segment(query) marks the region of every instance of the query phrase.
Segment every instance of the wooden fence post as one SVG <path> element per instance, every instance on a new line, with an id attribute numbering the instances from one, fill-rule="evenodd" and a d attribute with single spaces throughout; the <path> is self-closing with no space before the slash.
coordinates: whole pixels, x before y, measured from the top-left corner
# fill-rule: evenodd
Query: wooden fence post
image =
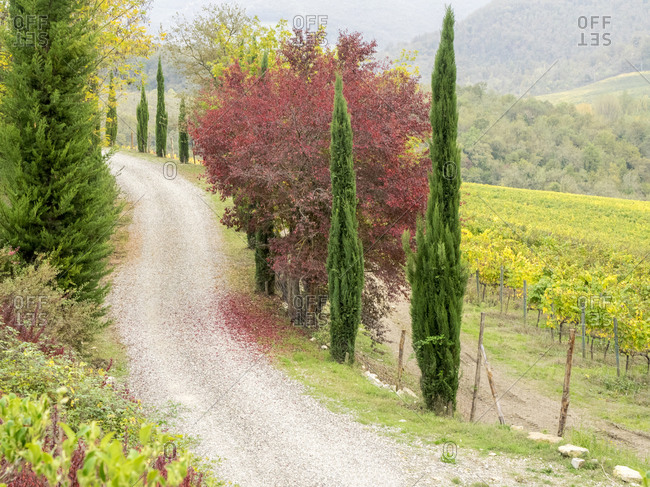
<path id="1" fill-rule="evenodd" d="M 401 330 L 401 334 L 399 346 L 398 363 L 397 377 L 396 386 L 396 392 L 400 390 L 401 385 L 401 381 L 403 369 L 403 355 L 405 339 L 406 329 Z"/>
<path id="2" fill-rule="evenodd" d="M 505 420 L 497 397 L 492 374 L 483 345 L 481 343 L 481 350 L 483 357 L 485 367 L 487 372 L 488 380 L 493 398 L 497 409 L 497 413 L 499 418 L 500 424 L 505 424 Z"/>
<path id="3" fill-rule="evenodd" d="M 478 344 L 477 357 L 477 363 L 475 376 L 475 380 L 472 403 L 470 417 L 470 422 L 473 421 L 476 406 L 476 402 L 478 394 L 480 383 L 481 362 L 482 356 L 481 350 L 482 346 L 484 330 L 484 320 L 485 314 L 481 312 L 480 321 L 480 328 Z"/>
<path id="4" fill-rule="evenodd" d="M 523 313 L 524 325 L 526 325 L 527 319 L 527 283 L 525 279 L 523 282 Z"/>
<path id="5" fill-rule="evenodd" d="M 617 372 L 617 376 L 620 377 L 620 358 L 619 351 L 618 330 L 617 319 L 618 318 L 614 317 L 614 328 L 615 350 L 616 360 Z"/>
<path id="6" fill-rule="evenodd" d="M 476 280 L 477 298 L 477 303 L 480 303 L 480 286 L 479 275 L 479 271 L 477 268 L 476 273 Z"/>
<path id="7" fill-rule="evenodd" d="M 586 358 L 586 334 L 585 313 L 585 304 L 583 300 L 581 308 L 581 317 L 582 339 L 582 355 L 583 359 Z"/>
<path id="8" fill-rule="evenodd" d="M 558 432 L 558 436 L 562 437 L 564 432 L 570 399 L 569 395 L 570 391 L 570 383 L 572 362 L 575 340 L 575 328 L 572 328 L 570 332 L 569 346 L 568 348 L 564 382 L 560 418 Z"/>
<path id="9" fill-rule="evenodd" d="M 500 313 L 503 313 L 503 300 L 504 280 L 504 269 L 503 265 L 501 265 L 500 270 Z"/>

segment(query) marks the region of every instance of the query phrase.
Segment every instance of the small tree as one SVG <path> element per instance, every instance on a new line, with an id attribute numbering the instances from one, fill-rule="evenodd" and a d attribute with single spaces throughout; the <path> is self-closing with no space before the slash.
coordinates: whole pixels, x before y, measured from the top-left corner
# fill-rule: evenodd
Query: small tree
<path id="1" fill-rule="evenodd" d="M 141 91 L 141 99 L 137 107 L 136 113 L 137 119 L 137 137 L 138 151 L 143 153 L 148 151 L 148 127 L 149 115 L 148 104 L 144 84 L 142 80 Z"/>
<path id="2" fill-rule="evenodd" d="M 330 161 L 330 173 L 332 189 L 332 204 L 327 263 L 329 298 L 331 305 L 330 317 L 331 335 L 331 356 L 339 362 L 344 362 L 347 353 L 350 364 L 354 361 L 355 342 L 361 317 L 361 296 L 363 288 L 364 272 L 362 243 L 358 235 L 356 184 L 352 150 L 352 133 L 351 122 L 343 92 L 342 78 L 337 73 L 335 85 L 334 107 L 331 128 Z"/>
<path id="3" fill-rule="evenodd" d="M 183 97 L 181 100 L 180 107 L 178 125 L 179 137 L 179 141 L 178 145 L 179 149 L 179 159 L 181 163 L 188 163 L 189 159 L 189 138 L 187 128 L 187 122 L 185 100 Z"/>
<path id="4" fill-rule="evenodd" d="M 403 244 L 407 257 L 407 277 L 412 288 L 411 311 L 413 346 L 421 373 L 421 388 L 427 407 L 439 414 L 453 414 L 456 406 L 456 395 L 458 387 L 460 359 L 460 333 L 463 299 L 468 276 L 461 262 L 459 205 L 460 199 L 460 151 L 456 143 L 458 119 L 456 99 L 456 69 L 453 43 L 454 37 L 454 12 L 448 7 L 444 18 L 441 39 L 432 76 L 432 102 L 430 116 L 432 128 L 432 138 L 430 142 L 430 155 L 432 163 L 432 171 L 429 175 L 429 195 L 426 213 L 424 219 L 419 218 L 417 223 L 415 252 L 411 251 L 409 231 L 403 234 Z"/>
<path id="5" fill-rule="evenodd" d="M 109 146 L 114 146 L 117 136 L 117 127 L 118 129 L 116 94 L 113 74 L 111 71 L 109 79 L 108 106 L 106 117 L 106 138 Z"/>
<path id="6" fill-rule="evenodd" d="M 156 154 L 160 157 L 165 157 L 166 151 L 168 116 L 165 107 L 165 98 L 164 77 L 161 62 L 161 58 L 159 57 L 157 76 L 157 101 L 156 124 L 156 130 L 155 134 L 156 140 Z"/>

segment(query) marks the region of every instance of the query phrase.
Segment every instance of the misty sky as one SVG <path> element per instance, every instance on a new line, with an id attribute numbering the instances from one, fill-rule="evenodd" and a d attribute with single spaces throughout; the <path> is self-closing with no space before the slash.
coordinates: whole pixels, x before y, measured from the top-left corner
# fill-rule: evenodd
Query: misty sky
<path id="1" fill-rule="evenodd" d="M 237 3 L 246 8 L 248 14 L 258 16 L 262 22 L 275 24 L 279 19 L 284 18 L 289 22 L 289 28 L 295 22 L 297 26 L 306 21 L 313 21 L 317 18 L 326 19 L 329 35 L 335 38 L 338 30 L 346 28 L 351 31 L 361 31 L 366 39 L 376 38 L 382 49 L 393 43 L 410 41 L 414 36 L 427 32 L 437 31 L 440 27 L 444 12 L 445 1 L 437 0 L 413 0 L 406 2 L 391 0 L 359 0 L 352 2 L 337 0 L 242 0 Z M 177 11 L 190 18 L 205 5 L 212 2 L 208 0 L 154 0 L 150 15 L 152 28 L 157 31 L 158 25 L 162 23 L 163 28 L 168 27 Z M 464 0 L 451 2 L 458 21 L 478 8 L 488 3 L 490 0 Z"/>

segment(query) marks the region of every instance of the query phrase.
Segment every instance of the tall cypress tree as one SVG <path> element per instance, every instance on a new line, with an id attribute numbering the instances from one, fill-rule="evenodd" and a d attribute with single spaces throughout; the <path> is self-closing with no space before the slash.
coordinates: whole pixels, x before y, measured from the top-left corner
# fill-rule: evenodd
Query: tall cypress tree
<path id="1" fill-rule="evenodd" d="M 113 73 L 111 71 L 109 79 L 108 107 L 106 117 L 106 138 L 109 146 L 114 146 L 117 136 L 117 108 L 116 97 Z"/>
<path id="2" fill-rule="evenodd" d="M 354 361 L 355 341 L 361 317 L 361 299 L 364 277 L 364 268 L 362 244 L 358 234 L 356 183 L 353 162 L 353 137 L 350 118 L 343 92 L 343 82 L 338 74 L 336 78 L 333 116 L 331 126 L 330 167 L 332 190 L 332 210 L 329 236 L 327 266 L 330 307 L 331 343 L 331 356 L 339 362 L 344 362 L 347 352 L 350 363 Z"/>
<path id="3" fill-rule="evenodd" d="M 9 5 L 10 25 L 14 27 L 11 42 L 2 42 L 11 57 L 10 67 L 3 73 L 5 90 L 0 106 L 0 197 L 0 244 L 20 248 L 19 252 L 25 260 L 34 262 L 40 254 L 46 254 L 60 271 L 57 284 L 65 288 L 77 288 L 76 298 L 101 302 L 109 287 L 100 280 L 109 273 L 107 260 L 111 253 L 110 236 L 117 222 L 119 209 L 115 205 L 117 187 L 102 154 L 94 129 L 101 116 L 96 99 L 89 97 L 91 81 L 98 58 L 97 44 L 100 39 L 91 19 L 85 16 L 88 4 L 82 0 L 11 0 Z M 25 19 L 41 19 L 37 22 L 26 22 Z"/>
<path id="4" fill-rule="evenodd" d="M 460 358 L 460 332 L 463 300 L 467 279 L 466 271 L 461 263 L 460 244 L 461 233 L 459 216 L 460 186 L 460 152 L 456 142 L 458 118 L 456 99 L 456 72 L 454 48 L 454 12 L 448 7 L 444 18 L 440 44 L 436 55 L 434 71 L 432 75 L 432 102 L 430 116 L 432 128 L 430 147 L 432 170 L 429 176 L 430 193 L 424 220 L 418 218 L 415 242 L 417 251 L 412 252 L 410 246 L 410 236 L 407 231 L 403 237 L 404 248 L 407 255 L 407 276 L 412 288 L 411 311 L 413 345 L 421 372 L 421 388 L 427 407 L 439 414 L 453 414 L 456 406 L 456 395 L 458 387 Z"/>
<path id="5" fill-rule="evenodd" d="M 189 160 L 189 137 L 187 127 L 186 106 L 184 97 L 183 97 L 180 104 L 178 125 L 179 135 L 179 140 L 178 144 L 179 150 L 179 159 L 181 163 L 187 163 Z"/>
<path id="6" fill-rule="evenodd" d="M 141 99 L 136 109 L 137 125 L 137 136 L 138 152 L 148 152 L 148 130 L 149 112 L 147 99 L 144 84 L 142 80 L 141 89 Z"/>
<path id="7" fill-rule="evenodd" d="M 157 76 L 157 101 L 156 124 L 156 154 L 160 157 L 165 157 L 166 153 L 167 130 L 168 122 L 168 118 L 165 106 L 165 98 L 164 77 L 161 62 L 161 58 L 159 57 Z"/>
<path id="8" fill-rule="evenodd" d="M 273 222 L 269 222 L 260 225 L 251 236 L 249 231 L 249 242 L 255 249 L 255 277 L 257 290 L 265 292 L 270 295 L 274 293 L 275 274 L 269 263 L 271 253 L 269 247 L 269 242 L 274 236 Z M 263 78 L 268 70 L 268 52 L 265 51 L 261 62 L 260 71 L 260 77 Z M 254 211 L 252 206 L 248 211 Z M 260 81 L 264 83 L 264 78 Z"/>

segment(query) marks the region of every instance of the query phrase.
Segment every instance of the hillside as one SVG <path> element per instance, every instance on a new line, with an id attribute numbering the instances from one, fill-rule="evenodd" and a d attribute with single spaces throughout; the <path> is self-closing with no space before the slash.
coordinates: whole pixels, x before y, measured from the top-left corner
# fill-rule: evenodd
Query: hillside
<path id="1" fill-rule="evenodd" d="M 458 93 L 459 119 L 459 140 L 463 150 L 463 177 L 465 181 L 514 187 L 639 199 L 647 199 L 650 192 L 650 121 L 647 100 L 611 96 L 590 107 L 577 107 L 567 104 L 556 105 L 533 98 L 518 100 L 514 95 L 499 95 L 477 85 L 461 88 Z"/>
<path id="2" fill-rule="evenodd" d="M 650 71 L 644 71 L 639 74 L 638 72 L 622 74 L 577 88 L 570 90 L 538 96 L 537 98 L 541 100 L 548 101 L 555 104 L 560 103 L 569 103 L 574 104 L 587 103 L 592 104 L 600 99 L 604 96 L 610 96 L 619 97 L 625 94 L 631 97 L 638 98 L 650 96 Z"/>
<path id="3" fill-rule="evenodd" d="M 630 62 L 640 70 L 650 66 L 649 5 L 648 0 L 591 0 L 575 3 L 558 0 L 543 0 L 532 2 L 521 0 L 495 0 L 458 22 L 455 39 L 459 84 L 486 82 L 488 86 L 502 92 L 522 94 L 528 90 L 535 95 L 569 89 L 616 75 L 635 71 Z M 433 66 L 434 55 L 438 46 L 439 32 L 433 32 L 415 37 L 411 42 L 398 46 L 389 53 L 397 56 L 401 48 L 418 51 L 418 65 L 427 78 Z M 594 28 L 590 24 L 592 15 L 595 23 Z"/>

